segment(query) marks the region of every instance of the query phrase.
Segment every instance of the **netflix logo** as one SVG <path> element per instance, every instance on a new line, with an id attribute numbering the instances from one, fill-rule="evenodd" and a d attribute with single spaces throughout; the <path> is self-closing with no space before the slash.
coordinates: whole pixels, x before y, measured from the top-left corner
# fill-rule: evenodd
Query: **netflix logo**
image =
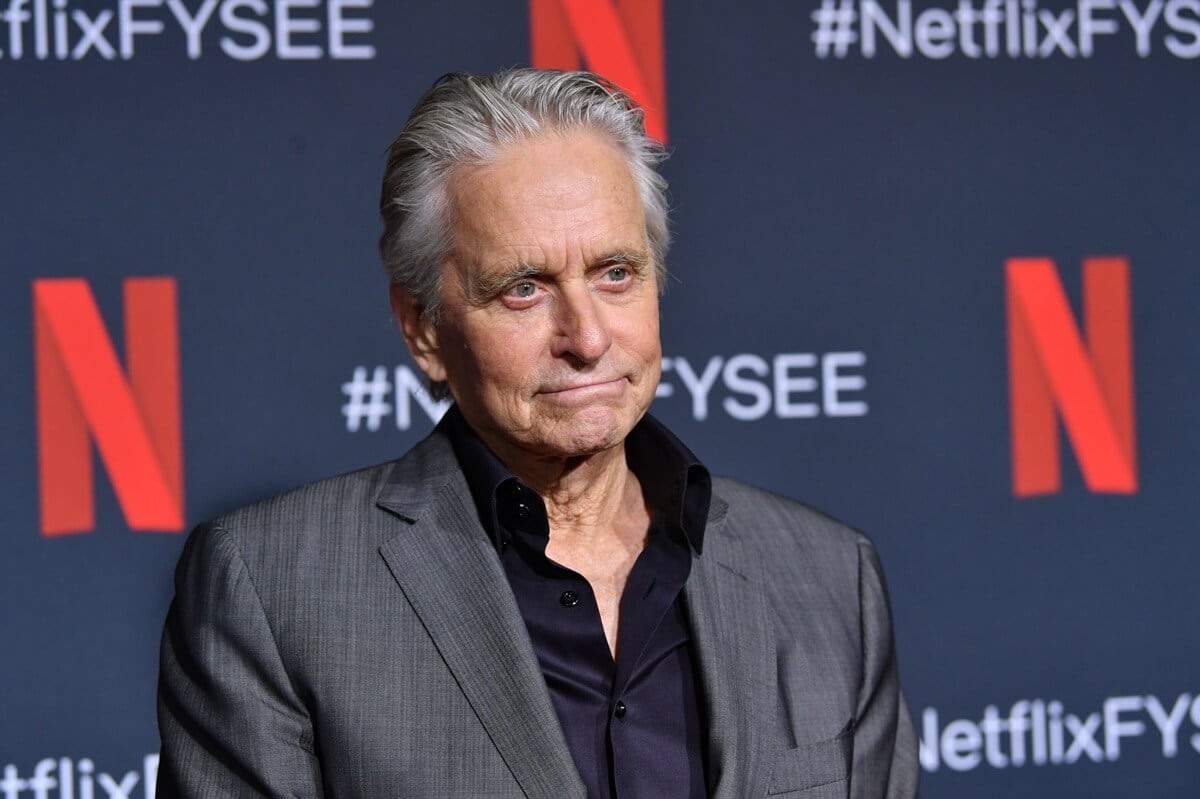
<path id="1" fill-rule="evenodd" d="M 1012 258 L 1006 264 L 1013 491 L 1018 498 L 1057 493 L 1061 488 L 1059 418 L 1071 445 L 1088 489 L 1095 493 L 1134 494 L 1138 487 L 1136 448 L 1129 264 L 1125 257 L 1087 257 L 1083 264 L 1083 332 L 1076 322 L 1054 262 L 1046 258 Z"/>
<path id="2" fill-rule="evenodd" d="M 48 537 L 91 531 L 95 527 L 92 441 L 107 472 L 130 529 L 175 532 L 184 528 L 183 469 L 176 282 L 172 277 L 128 278 L 124 283 L 125 370 L 121 365 L 87 280 L 76 278 L 37 279 L 33 284 L 34 335 L 41 533 Z"/>
<path id="3" fill-rule="evenodd" d="M 530 0 L 531 62 L 532 67 L 573 70 L 583 67 L 606 77 L 622 88 L 644 110 L 646 130 L 649 136 L 665 144 L 667 139 L 662 0 L 605 0 L 601 2 L 580 2 L 576 0 Z"/>

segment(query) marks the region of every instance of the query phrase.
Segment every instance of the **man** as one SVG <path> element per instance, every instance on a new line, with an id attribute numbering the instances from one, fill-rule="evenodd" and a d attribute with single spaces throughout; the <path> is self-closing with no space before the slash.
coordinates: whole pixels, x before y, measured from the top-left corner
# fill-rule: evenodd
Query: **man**
<path id="1" fill-rule="evenodd" d="M 421 101 L 391 149 L 382 195 L 382 253 L 393 277 L 392 302 L 410 351 L 437 391 L 448 391 L 455 405 L 431 435 L 398 461 L 307 486 L 199 527 L 185 547 L 164 639 L 159 714 L 163 743 L 158 796 L 734 797 L 784 794 L 809 797 L 909 797 L 916 794 L 916 741 L 898 683 L 887 598 L 877 558 L 866 538 L 796 503 L 729 480 L 713 479 L 678 440 L 646 414 L 661 373 L 658 309 L 667 240 L 664 183 L 654 169 L 662 153 L 644 135 L 640 113 L 623 93 L 593 74 L 520 70 L 483 77 L 458 73 L 441 79 Z"/>

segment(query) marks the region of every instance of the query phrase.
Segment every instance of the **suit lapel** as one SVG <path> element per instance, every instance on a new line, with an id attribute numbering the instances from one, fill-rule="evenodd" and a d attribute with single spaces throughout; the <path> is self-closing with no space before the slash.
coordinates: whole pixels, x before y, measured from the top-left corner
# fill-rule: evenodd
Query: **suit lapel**
<path id="1" fill-rule="evenodd" d="M 763 732 L 773 724 L 774 713 L 775 656 L 774 641 L 764 595 L 762 567 L 758 554 L 737 538 L 726 522 L 726 503 L 714 495 L 706 528 L 703 555 L 695 559 L 684 593 L 691 621 L 695 650 L 705 697 L 709 743 L 709 782 L 713 798 L 765 794 L 765 769 L 770 765 L 763 762 Z"/>
<path id="2" fill-rule="evenodd" d="M 493 547 L 482 532 L 465 483 L 448 443 L 439 430 L 397 465 L 377 504 L 405 519 L 398 534 L 382 546 L 380 552 L 404 594 L 419 617 L 495 746 L 528 797 L 584 797 L 584 789 L 569 751 L 515 599 Z"/>

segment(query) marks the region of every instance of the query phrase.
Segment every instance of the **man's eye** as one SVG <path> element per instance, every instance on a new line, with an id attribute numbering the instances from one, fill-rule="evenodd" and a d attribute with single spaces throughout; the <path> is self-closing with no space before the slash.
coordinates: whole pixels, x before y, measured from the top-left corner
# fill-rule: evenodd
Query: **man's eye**
<path id="1" fill-rule="evenodd" d="M 618 266 L 609 269 L 606 273 L 606 278 L 612 282 L 620 282 L 626 279 L 629 275 L 629 268 Z"/>
<path id="2" fill-rule="evenodd" d="M 536 285 L 530 281 L 523 281 L 513 285 L 508 289 L 507 294 L 513 297 L 520 298 L 530 298 L 536 293 Z"/>

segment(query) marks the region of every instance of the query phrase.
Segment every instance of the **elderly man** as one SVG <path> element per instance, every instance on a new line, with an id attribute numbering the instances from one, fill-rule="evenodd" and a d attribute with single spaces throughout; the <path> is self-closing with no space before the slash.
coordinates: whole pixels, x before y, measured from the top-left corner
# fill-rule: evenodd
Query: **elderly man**
<path id="1" fill-rule="evenodd" d="M 713 478 L 679 440 L 647 414 L 661 373 L 658 309 L 668 236 L 660 151 L 644 134 L 640 112 L 621 91 L 594 75 L 517 69 L 491 76 L 456 74 L 440 80 L 420 102 L 391 149 L 382 195 L 383 257 L 392 275 L 392 304 L 413 358 L 455 405 L 430 436 L 397 461 L 300 488 L 197 528 L 183 555 L 163 646 L 159 717 L 163 743 L 158 796 L 527 797 L 911 797 L 917 792 L 916 738 L 899 688 L 887 598 L 878 561 L 866 538 L 803 506 L 733 481 Z"/>

